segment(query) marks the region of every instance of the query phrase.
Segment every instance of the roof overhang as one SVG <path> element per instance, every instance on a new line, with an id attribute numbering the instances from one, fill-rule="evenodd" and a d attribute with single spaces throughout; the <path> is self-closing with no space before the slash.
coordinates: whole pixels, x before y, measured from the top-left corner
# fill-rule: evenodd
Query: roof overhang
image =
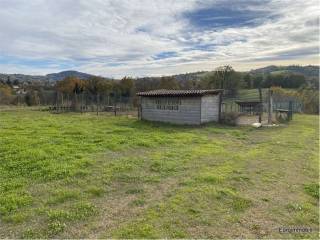
<path id="1" fill-rule="evenodd" d="M 238 101 L 234 101 L 239 105 L 243 105 L 241 106 L 248 105 L 256 105 L 262 103 L 259 101 L 244 101 L 236 100 Z"/>
<path id="2" fill-rule="evenodd" d="M 220 93 L 224 90 L 220 89 L 198 90 L 171 90 L 161 89 L 159 90 L 155 90 L 143 92 L 139 92 L 136 94 L 137 96 L 150 97 L 192 97 L 208 95 L 215 95 Z"/>

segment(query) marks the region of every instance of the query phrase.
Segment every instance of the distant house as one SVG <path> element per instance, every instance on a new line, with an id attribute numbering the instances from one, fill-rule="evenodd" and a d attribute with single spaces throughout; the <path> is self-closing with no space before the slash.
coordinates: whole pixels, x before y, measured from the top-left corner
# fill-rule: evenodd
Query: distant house
<path id="1" fill-rule="evenodd" d="M 26 94 L 26 90 L 17 85 L 13 85 L 12 87 L 14 92 L 19 95 L 21 95 Z"/>
<path id="2" fill-rule="evenodd" d="M 172 123 L 179 124 L 187 124 L 198 125 L 209 122 L 218 122 L 220 118 L 221 106 L 221 98 L 222 90 L 152 90 L 154 91 L 140 92 L 136 94 L 140 97 L 140 108 L 139 110 L 140 118 L 146 120 Z"/>

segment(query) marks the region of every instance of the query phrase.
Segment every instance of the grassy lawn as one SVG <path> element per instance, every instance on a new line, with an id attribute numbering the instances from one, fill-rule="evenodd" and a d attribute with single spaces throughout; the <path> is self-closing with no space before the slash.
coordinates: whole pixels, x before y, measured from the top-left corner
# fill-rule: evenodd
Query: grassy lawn
<path id="1" fill-rule="evenodd" d="M 294 115 L 294 120 L 286 127 L 255 129 L 248 127 L 229 127 L 212 124 L 202 127 L 187 127 L 137 121 L 131 118 L 89 114 L 53 114 L 37 111 L 0 111 L 0 238 L 142 238 L 314 238 L 318 237 L 319 155 L 318 116 L 306 115 Z M 312 228 L 312 233 L 279 233 L 279 227 L 290 227 L 294 226 Z"/>

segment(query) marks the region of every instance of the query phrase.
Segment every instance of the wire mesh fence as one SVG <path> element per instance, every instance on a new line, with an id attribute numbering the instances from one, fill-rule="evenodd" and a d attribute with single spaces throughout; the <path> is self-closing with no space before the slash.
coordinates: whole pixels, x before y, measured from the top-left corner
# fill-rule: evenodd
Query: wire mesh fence
<path id="1" fill-rule="evenodd" d="M 287 114 L 290 119 L 290 115 L 292 119 L 292 113 L 303 112 L 303 103 L 297 98 L 293 96 L 286 96 L 278 94 L 274 94 L 271 89 L 263 88 L 265 89 L 243 89 L 239 90 L 236 94 L 232 95 L 225 93 L 222 99 L 222 104 L 221 109 L 223 118 L 231 120 L 236 124 L 250 124 L 255 122 L 268 123 L 279 121 L 278 117 L 283 115 L 281 114 Z"/>
<path id="2" fill-rule="evenodd" d="M 49 110 L 56 113 L 73 111 L 71 112 L 97 112 L 97 114 L 100 112 L 112 112 L 115 114 L 119 114 L 125 112 L 131 112 L 136 110 L 137 106 L 137 100 L 133 97 L 118 96 L 114 94 L 92 94 L 88 93 L 74 94 L 67 94 L 56 92 L 56 95 L 51 105 L 49 105 Z"/>
<path id="3" fill-rule="evenodd" d="M 54 113 L 73 112 L 95 112 L 98 114 L 104 112 L 116 115 L 126 114 L 137 115 L 139 102 L 137 96 L 124 96 L 115 92 L 102 94 L 93 94 L 86 92 L 78 94 L 69 94 L 51 90 L 49 91 L 33 91 L 29 94 L 25 95 L 17 95 L 13 102 L 15 106 L 21 107 L 26 106 L 38 107 L 40 109 L 46 109 Z M 229 93 L 225 91 L 222 98 L 221 109 L 221 116 L 224 120 L 229 118 L 239 124 L 248 124 L 256 122 L 267 123 L 279 120 L 278 118 L 290 113 L 304 112 L 304 103 L 293 95 L 284 95 L 277 92 L 272 93 L 270 89 L 265 88 L 263 89 L 241 89 L 234 93 Z"/>

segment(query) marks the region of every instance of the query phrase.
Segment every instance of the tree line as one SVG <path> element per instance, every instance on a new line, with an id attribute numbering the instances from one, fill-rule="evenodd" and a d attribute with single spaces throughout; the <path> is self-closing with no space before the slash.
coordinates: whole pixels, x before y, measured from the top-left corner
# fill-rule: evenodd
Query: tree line
<path id="1" fill-rule="evenodd" d="M 225 89 L 225 94 L 236 95 L 238 90 L 244 88 L 251 89 L 275 87 L 309 89 L 304 92 L 317 91 L 319 86 L 318 79 L 310 78 L 307 79 L 304 75 L 294 73 L 286 72 L 274 74 L 270 73 L 268 74 L 236 71 L 230 66 L 221 66 L 210 72 L 200 72 L 189 75 L 189 74 L 172 76 L 136 78 L 125 77 L 120 80 L 112 80 L 101 77 L 90 77 L 87 79 L 81 79 L 73 76 L 69 76 L 60 81 L 50 86 L 39 83 L 31 83 L 24 85 L 16 81 L 11 83 L 10 79 L 0 81 L 0 104 L 24 104 L 29 105 L 48 104 L 52 102 L 56 99 L 55 93 L 67 94 L 75 96 L 74 102 L 77 103 L 77 96 L 83 94 L 89 95 L 98 101 L 102 95 L 116 99 L 123 98 L 130 99 L 135 103 L 135 96 L 136 92 L 158 89 Z M 15 91 L 14 86 L 16 85 L 20 86 L 20 92 Z M 23 94 L 20 93 L 23 87 Z"/>
<path id="2" fill-rule="evenodd" d="M 288 72 L 279 73 L 275 74 L 271 73 L 266 73 L 242 72 L 236 71 L 230 66 L 221 66 L 210 72 L 199 72 L 198 75 L 192 75 L 191 79 L 188 74 L 165 77 L 153 77 L 139 78 L 134 81 L 139 90 L 147 90 L 163 88 L 170 89 L 207 89 L 216 88 L 228 90 L 232 94 L 236 94 L 238 89 L 247 89 L 268 88 L 275 86 L 285 88 L 295 88 L 306 87 L 306 86 L 318 89 L 319 85 L 317 78 L 307 78 L 303 75 L 298 73 Z"/>

